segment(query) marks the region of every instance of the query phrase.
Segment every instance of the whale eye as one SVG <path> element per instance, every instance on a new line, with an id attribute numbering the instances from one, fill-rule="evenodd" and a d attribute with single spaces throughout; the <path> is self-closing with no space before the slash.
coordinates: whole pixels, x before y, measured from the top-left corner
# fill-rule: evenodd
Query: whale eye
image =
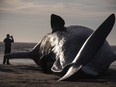
<path id="1" fill-rule="evenodd" d="M 60 16 L 53 14 L 51 16 L 51 24 L 52 32 L 61 31 L 62 31 L 66 28 L 64 28 L 65 22 Z"/>

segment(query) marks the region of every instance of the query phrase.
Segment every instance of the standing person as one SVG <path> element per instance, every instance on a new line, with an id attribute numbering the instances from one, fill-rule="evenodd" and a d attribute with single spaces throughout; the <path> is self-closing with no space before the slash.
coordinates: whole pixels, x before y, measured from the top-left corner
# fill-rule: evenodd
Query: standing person
<path id="1" fill-rule="evenodd" d="M 5 40 L 4 38 L 5 48 L 5 54 L 10 53 L 11 53 L 11 43 L 15 42 L 14 41 L 13 36 L 10 36 L 10 34 L 7 34 Z M 5 63 L 9 65 L 10 65 L 9 60 L 10 59 L 6 59 L 4 56 L 3 63 L 4 65 Z"/>

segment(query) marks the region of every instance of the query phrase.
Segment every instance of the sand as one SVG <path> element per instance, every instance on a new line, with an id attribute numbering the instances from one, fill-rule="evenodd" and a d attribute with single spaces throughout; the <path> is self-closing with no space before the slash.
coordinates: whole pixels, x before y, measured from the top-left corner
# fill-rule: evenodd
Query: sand
<path id="1" fill-rule="evenodd" d="M 60 77 L 56 75 L 52 74 L 47 74 L 43 73 L 40 67 L 35 64 L 32 60 L 11 60 L 11 65 L 2 65 L 3 53 L 3 47 L 1 47 L 2 46 L 4 45 L 0 45 L 0 74 L 0 87 L 116 87 L 116 62 L 113 63 L 110 67 L 110 68 L 107 73 L 103 75 L 96 78 L 78 78 L 77 81 L 63 81 L 59 82 L 57 81 Z M 32 48 L 33 46 L 31 43 L 30 46 L 26 48 L 26 47 L 22 49 L 21 47 L 21 49 L 14 47 L 16 49 L 13 49 L 14 51 L 27 50 Z M 23 44 L 22 46 L 24 46 Z"/>

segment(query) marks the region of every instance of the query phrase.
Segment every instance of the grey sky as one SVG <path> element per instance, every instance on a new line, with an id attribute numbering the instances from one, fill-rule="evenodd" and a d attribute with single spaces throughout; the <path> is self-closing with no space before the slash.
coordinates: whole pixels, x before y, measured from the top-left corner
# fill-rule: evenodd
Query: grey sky
<path id="1" fill-rule="evenodd" d="M 50 32 L 51 32 L 50 21 L 50 16 L 52 13 L 57 14 L 64 18 L 65 22 L 66 22 L 66 26 L 73 25 L 82 25 L 90 28 L 95 30 L 111 13 L 115 13 L 116 15 L 116 1 L 114 0 L 0 0 L 0 41 L 4 41 L 2 40 L 4 39 L 6 34 L 9 33 L 13 35 L 14 37 L 16 42 L 39 42 L 42 38 L 45 35 Z M 116 23 L 111 33 L 107 38 L 110 44 L 116 45 Z"/>

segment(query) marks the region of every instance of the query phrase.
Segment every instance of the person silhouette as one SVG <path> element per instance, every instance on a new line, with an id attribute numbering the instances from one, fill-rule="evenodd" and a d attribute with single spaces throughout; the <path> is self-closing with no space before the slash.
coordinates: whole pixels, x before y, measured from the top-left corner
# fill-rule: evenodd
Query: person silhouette
<path id="1" fill-rule="evenodd" d="M 5 48 L 4 54 L 11 53 L 11 43 L 15 42 L 14 41 L 13 36 L 10 36 L 10 34 L 7 34 L 5 40 L 4 38 Z M 4 56 L 3 63 L 4 65 L 5 63 L 9 65 L 10 65 L 9 60 L 10 59 L 6 59 Z"/>

